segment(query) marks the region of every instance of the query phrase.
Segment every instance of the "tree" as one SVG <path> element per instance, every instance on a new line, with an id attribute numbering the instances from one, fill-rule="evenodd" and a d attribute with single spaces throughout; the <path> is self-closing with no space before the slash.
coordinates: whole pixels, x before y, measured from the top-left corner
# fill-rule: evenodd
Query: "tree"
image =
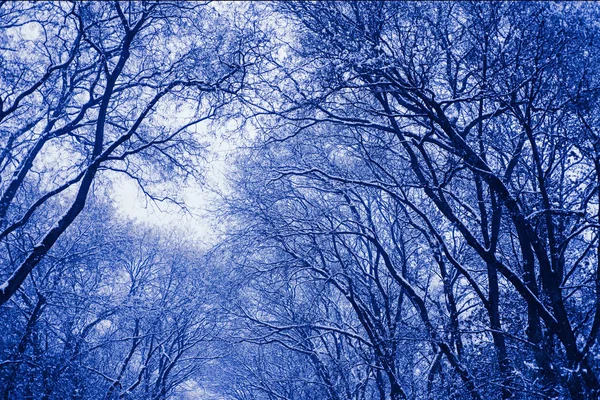
<path id="1" fill-rule="evenodd" d="M 211 344 L 217 331 L 217 320 L 210 306 L 209 284 L 203 276 L 204 268 L 192 242 L 180 240 L 181 232 L 154 234 L 152 229 L 119 219 L 106 203 L 95 199 L 88 206 L 88 212 L 77 221 L 33 272 L 0 318 L 4 334 L 1 348 L 0 377 L 3 398 L 29 398 L 52 399 L 68 398 L 143 399 L 163 399 L 185 391 L 185 386 L 201 380 L 205 361 L 219 356 L 219 350 Z M 101 229 L 92 227 L 100 223 Z"/>
<path id="2" fill-rule="evenodd" d="M 540 399 L 551 398 L 596 399 L 600 394 L 598 336 L 600 332 L 600 175 L 598 6 L 590 3 L 366 2 L 283 2 L 235 5 L 158 2 L 0 3 L 0 61 L 7 73 L 0 77 L 0 240 L 4 256 L 0 261 L 0 326 L 7 332 L 0 341 L 0 380 L 4 398 L 168 398 L 195 389 L 194 395 L 245 399 Z M 192 250 L 183 233 L 153 232 L 121 221 L 108 207 L 86 202 L 117 173 L 135 180 L 150 199 L 179 201 L 164 187 L 198 177 L 203 145 L 196 131 L 220 117 L 237 131 L 247 127 L 246 146 L 239 150 L 217 221 L 228 233 L 207 255 Z"/>
<path id="3" fill-rule="evenodd" d="M 32 236 L 33 243 L 1 272 L 4 282 L 0 287 L 0 304 L 6 303 L 17 291 L 29 275 L 83 210 L 93 184 L 104 171 L 116 171 L 128 175 L 143 185 L 147 180 L 195 174 L 201 143 L 193 128 L 203 121 L 211 119 L 226 102 L 227 96 L 240 88 L 244 72 L 243 42 L 217 28 L 222 22 L 211 8 L 205 5 L 168 2 L 4 3 L 0 9 L 2 21 L 2 69 L 12 72 L 2 76 L 0 99 L 0 127 L 2 131 L 0 215 L 0 240 L 10 248 L 11 237 L 24 233 Z M 53 209 L 54 217 L 36 234 L 30 231 L 31 219 L 45 207 Z"/>
<path id="4" fill-rule="evenodd" d="M 599 388 L 596 355 L 598 302 L 596 241 L 598 220 L 595 143 L 595 102 L 589 100 L 597 90 L 597 72 L 590 57 L 597 53 L 596 6 L 498 3 L 308 3 L 292 2 L 273 6 L 289 33 L 271 60 L 271 74 L 264 74 L 250 103 L 261 135 L 249 156 L 261 161 L 242 164 L 252 177 L 240 180 L 238 191 L 251 200 L 231 209 L 253 228 L 248 231 L 282 252 L 280 261 L 295 269 L 318 268 L 327 271 L 324 278 L 334 286 L 338 276 L 328 271 L 352 265 L 363 277 L 382 264 L 395 286 L 390 298 L 407 297 L 411 312 L 424 335 L 419 340 L 432 346 L 427 348 L 432 384 L 450 376 L 461 395 L 476 398 L 531 396 L 596 398 Z M 416 246 L 407 270 L 398 247 L 408 239 Z M 316 254 L 329 254 L 334 243 L 345 244 L 340 254 L 320 262 Z M 258 191 L 248 190 L 249 182 L 262 188 Z M 367 309 L 355 307 L 357 319 Z M 382 298 L 373 303 L 383 306 Z"/>

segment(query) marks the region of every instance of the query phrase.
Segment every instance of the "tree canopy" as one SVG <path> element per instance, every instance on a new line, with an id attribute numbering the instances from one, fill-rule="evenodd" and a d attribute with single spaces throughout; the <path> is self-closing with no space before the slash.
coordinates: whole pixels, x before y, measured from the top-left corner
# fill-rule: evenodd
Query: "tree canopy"
<path id="1" fill-rule="evenodd" d="M 180 1 L 0 3 L 0 174 L 0 327 L 0 379 L 4 398 L 157 399 L 171 398 L 270 399 L 596 399 L 600 394 L 600 196 L 599 11 L 597 4 L 573 2 L 329 2 L 205 3 Z M 208 186 L 205 167 L 216 133 L 234 149 L 225 153 L 226 178 L 220 180 L 211 213 L 216 244 L 206 251 L 184 229 L 153 228 L 123 218 L 108 193 L 118 179 L 133 179 L 150 200 L 180 203 L 180 190 L 191 185 Z"/>

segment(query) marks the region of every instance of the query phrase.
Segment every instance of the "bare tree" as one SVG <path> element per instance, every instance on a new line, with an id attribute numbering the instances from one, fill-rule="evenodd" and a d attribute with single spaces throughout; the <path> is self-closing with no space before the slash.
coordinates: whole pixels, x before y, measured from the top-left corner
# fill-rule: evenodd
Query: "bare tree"
<path id="1" fill-rule="evenodd" d="M 441 382 L 445 369 L 470 398 L 515 397 L 524 392 L 531 396 L 596 398 L 599 389 L 596 351 L 598 290 L 593 282 L 597 281 L 597 196 L 594 113 L 596 103 L 589 100 L 597 90 L 597 74 L 590 57 L 597 53 L 595 5 L 491 3 L 309 3 L 291 2 L 274 6 L 289 32 L 281 41 L 282 50 L 273 53 L 270 73 L 264 74 L 250 102 L 261 134 L 256 151 L 247 155 L 258 159 L 241 167 L 262 172 L 241 179 L 238 192 L 248 192 L 252 201 L 232 209 L 257 225 L 248 232 L 274 240 L 273 246 L 296 257 L 295 268 L 315 267 L 314 256 L 339 242 L 347 253 L 330 259 L 333 265 L 382 265 L 396 287 L 390 298 L 406 297 L 414 314 L 428 344 L 431 383 Z M 397 247 L 410 237 L 423 258 L 410 259 L 408 271 Z M 258 192 L 249 191 L 249 181 L 264 188 Z M 373 259 L 366 257 L 358 244 L 370 249 Z M 324 278 L 335 284 L 339 275 L 329 274 Z M 325 215 L 332 215 L 329 226 L 321 222 Z M 357 319 L 366 310 L 356 307 Z M 244 209 L 261 210 L 256 216 Z"/>
<path id="2" fill-rule="evenodd" d="M 210 305 L 209 285 L 202 283 L 200 259 L 191 242 L 182 240 L 179 232 L 156 234 L 150 228 L 119 220 L 107 206 L 96 201 L 72 227 L 32 273 L 28 281 L 11 301 L 12 305 L 0 319 L 5 332 L 0 365 L 3 398 L 103 398 L 110 399 L 143 398 L 163 399 L 183 390 L 186 384 L 200 381 L 205 362 L 218 356 L 220 351 L 211 345 L 217 332 L 216 319 Z M 103 224 L 101 229 L 93 229 L 94 224 Z"/>
<path id="3" fill-rule="evenodd" d="M 227 96 L 240 88 L 244 71 L 243 42 L 215 27 L 221 23 L 215 12 L 207 5 L 164 2 L 89 2 L 85 3 L 38 3 L 34 4 L 6 3 L 2 5 L 2 38 L 4 70 L 13 71 L 2 78 L 0 122 L 4 140 L 0 163 L 2 178 L 0 201 L 0 240 L 7 242 L 16 231 L 27 231 L 32 216 L 52 203 L 54 215 L 43 232 L 38 233 L 26 254 L 3 271 L 4 284 L 0 288 L 0 305 L 8 301 L 84 208 L 87 197 L 98 175 L 107 170 L 125 173 L 142 184 L 147 180 L 194 174 L 201 143 L 192 130 L 198 123 L 212 118 L 225 103 Z M 39 188 L 32 196 L 30 187 Z"/>

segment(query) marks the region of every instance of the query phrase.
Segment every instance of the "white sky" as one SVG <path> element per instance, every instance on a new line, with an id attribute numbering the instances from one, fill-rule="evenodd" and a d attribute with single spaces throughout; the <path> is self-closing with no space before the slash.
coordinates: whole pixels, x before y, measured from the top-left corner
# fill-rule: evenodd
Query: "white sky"
<path id="1" fill-rule="evenodd" d="M 232 169 L 232 154 L 236 147 L 233 139 L 215 138 L 210 145 L 205 172 L 205 183 L 181 187 L 181 191 L 177 195 L 178 199 L 183 200 L 189 212 L 184 211 L 176 205 L 166 202 L 156 203 L 147 198 L 132 179 L 123 174 L 114 174 L 111 178 L 114 183 L 113 199 L 117 208 L 124 216 L 149 225 L 158 227 L 175 227 L 191 234 L 202 244 L 208 246 L 216 244 L 219 234 L 223 232 L 214 217 L 214 209 L 218 206 L 219 197 L 213 189 L 227 190 L 226 174 Z"/>
<path id="2" fill-rule="evenodd" d="M 219 197 L 213 189 L 218 189 L 222 192 L 226 192 L 228 188 L 226 176 L 233 166 L 233 153 L 243 139 L 234 122 L 216 129 L 217 133 L 207 133 L 209 129 L 198 125 L 195 129 L 209 141 L 207 160 L 205 167 L 204 183 L 182 187 L 175 197 L 184 202 L 189 213 L 183 211 L 177 206 L 167 202 L 155 203 L 146 197 L 137 185 L 135 181 L 123 174 L 115 174 L 110 177 L 114 184 L 113 199 L 118 210 L 128 217 L 143 223 L 160 227 L 176 227 L 190 233 L 202 244 L 209 246 L 216 244 L 224 228 L 214 218 L 214 210 L 219 201 Z M 226 17 L 234 19 L 244 15 L 250 3 L 231 1 L 213 3 L 212 7 Z M 175 115 L 168 112 L 162 116 L 166 119 L 173 119 L 174 126 L 180 126 L 191 119 L 195 108 L 191 105 L 187 113 L 182 106 Z"/>

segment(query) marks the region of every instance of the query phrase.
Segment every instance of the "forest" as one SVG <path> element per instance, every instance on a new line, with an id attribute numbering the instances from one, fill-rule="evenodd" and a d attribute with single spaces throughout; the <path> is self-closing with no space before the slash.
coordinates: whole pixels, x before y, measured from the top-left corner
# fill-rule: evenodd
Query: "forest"
<path id="1" fill-rule="evenodd" d="M 172 0 L 118 1 L 0 1 L 0 399 L 94 399 L 319 400 L 556 399 L 595 400 L 600 398 L 600 8 L 599 2 L 343 1 L 208 2 Z M 127 211 L 144 209 L 143 204 L 160 211 L 144 218 Z"/>

